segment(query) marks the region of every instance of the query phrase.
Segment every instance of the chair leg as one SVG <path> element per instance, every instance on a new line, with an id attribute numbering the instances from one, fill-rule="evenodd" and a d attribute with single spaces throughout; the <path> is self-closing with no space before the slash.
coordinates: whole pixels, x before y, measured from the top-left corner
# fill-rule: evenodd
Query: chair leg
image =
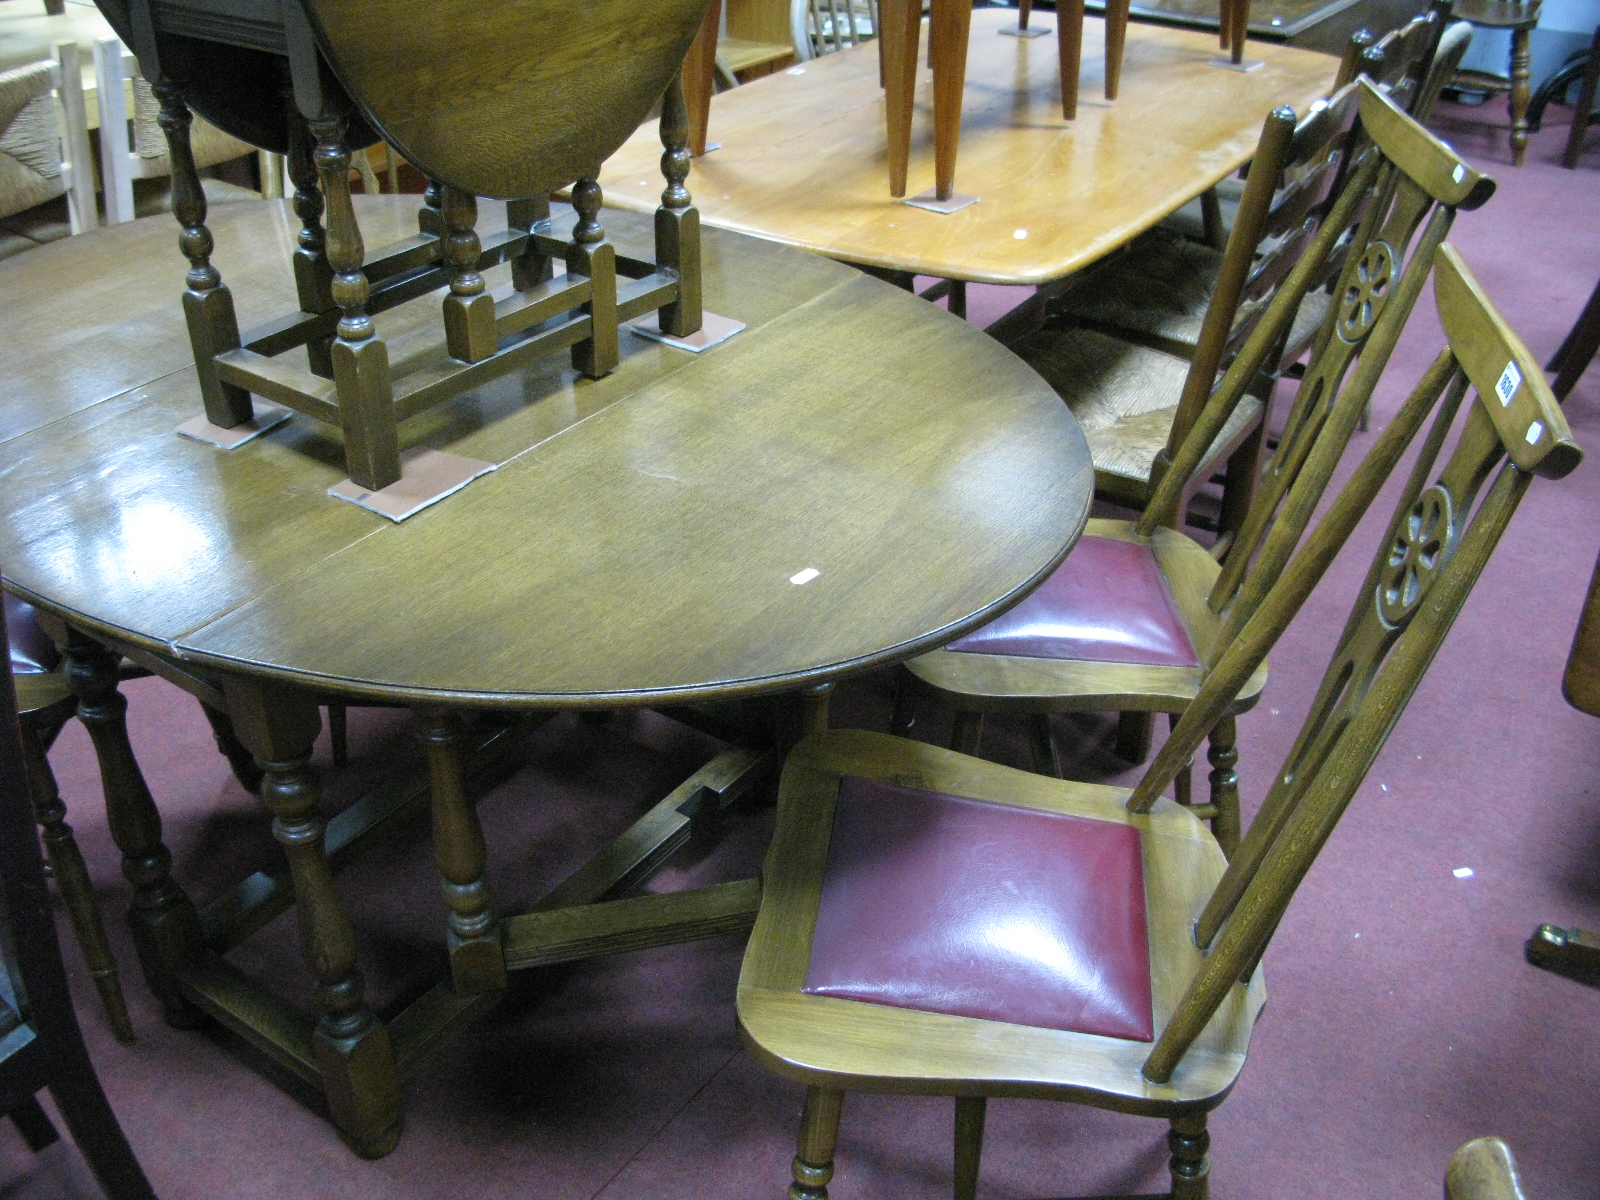
<path id="1" fill-rule="evenodd" d="M 1578 319 L 1548 364 L 1546 369 L 1556 373 L 1556 378 L 1550 386 L 1558 401 L 1563 400 L 1584 372 L 1600 348 L 1600 284 L 1597 284 Z"/>
<path id="2" fill-rule="evenodd" d="M 65 822 L 66 809 L 48 761 L 40 731 L 25 721 L 22 730 L 23 762 L 34 813 L 49 864 L 89 970 L 117 1039 L 126 1044 L 136 1040 L 117 969 L 87 869 L 70 825 Z"/>
<path id="3" fill-rule="evenodd" d="M 1146 712 L 1127 712 L 1120 713 L 1113 752 L 1129 763 L 1138 764 L 1145 762 L 1151 752 L 1153 737 L 1153 714 Z"/>
<path id="4" fill-rule="evenodd" d="M 1523 166 L 1527 146 L 1529 126 L 1527 115 L 1530 98 L 1530 30 L 1525 26 L 1513 30 L 1512 37 L 1510 109 L 1512 121 L 1511 141 L 1513 166 Z"/>
<path id="5" fill-rule="evenodd" d="M 1049 714 L 1039 713 L 1029 716 L 1029 730 L 1036 773 L 1059 779 L 1063 777 L 1059 754 Z"/>
<path id="6" fill-rule="evenodd" d="M 1190 806 L 1193 802 L 1192 759 L 1179 770 L 1174 779 L 1174 796 L 1178 803 L 1185 806 Z M 1179 714 L 1169 714 L 1169 730 L 1175 728 L 1179 722 L 1180 718 Z"/>
<path id="7" fill-rule="evenodd" d="M 957 1097 L 955 1103 L 953 1200 L 976 1200 L 980 1164 L 986 1115 L 986 1097 Z"/>
<path id="8" fill-rule="evenodd" d="M 890 734 L 899 737 L 909 737 L 915 724 L 916 694 L 907 672 L 900 668 L 896 676 L 893 706 L 890 724 Z"/>
<path id="9" fill-rule="evenodd" d="M 59 1140 L 59 1133 L 35 1096 L 28 1096 L 11 1108 L 7 1114 L 31 1152 L 37 1154 Z"/>
<path id="10" fill-rule="evenodd" d="M 1172 1119 L 1168 1140 L 1171 1153 L 1169 1164 L 1172 1184 L 1171 1200 L 1209 1200 L 1209 1135 L 1206 1129 L 1207 1116 L 1203 1113 L 1196 1116 Z"/>
<path id="11" fill-rule="evenodd" d="M 955 717 L 950 748 L 960 753 L 976 756 L 980 745 L 984 718 L 981 712 L 958 712 Z"/>
<path id="12" fill-rule="evenodd" d="M 1563 155 L 1562 164 L 1565 169 L 1576 169 L 1589 124 L 1589 120 L 1600 78 L 1600 30 L 1597 30 L 1596 39 L 1590 50 L 1590 58 L 1580 90 L 1567 143 Z"/>
<path id="13" fill-rule="evenodd" d="M 808 1089 L 795 1158 L 792 1164 L 793 1181 L 788 1192 L 789 1200 L 828 1200 L 827 1184 L 834 1174 L 833 1160 L 845 1093 L 813 1087 Z"/>
<path id="14" fill-rule="evenodd" d="M 226 758 L 237 781 L 245 790 L 253 794 L 259 794 L 263 774 L 250 753 L 239 740 L 233 726 L 231 718 L 226 712 L 201 702 L 201 706 L 212 728 L 214 739 L 219 751 Z"/>
<path id="15" fill-rule="evenodd" d="M 1225 250 L 1227 235 L 1224 225 L 1217 188 L 1213 186 L 1200 196 L 1202 218 L 1203 238 L 1206 245 L 1218 251 Z"/>
<path id="16" fill-rule="evenodd" d="M 1060 70 L 1062 111 L 1064 120 L 1075 120 L 1078 91 L 1084 11 L 1083 0 L 1058 0 L 1057 9 L 1058 56 Z"/>
<path id="17" fill-rule="evenodd" d="M 330 703 L 327 707 L 332 761 L 335 768 L 343 769 L 348 763 L 348 735 L 347 706 L 341 703 Z"/>
<path id="18" fill-rule="evenodd" d="M 1225 855 L 1230 858 L 1237 848 L 1240 835 L 1240 806 L 1236 766 L 1238 759 L 1235 718 L 1227 715 L 1214 727 L 1209 738 L 1208 759 L 1212 768 L 1209 778 L 1212 803 L 1217 813 L 1212 821 L 1213 832 Z"/>

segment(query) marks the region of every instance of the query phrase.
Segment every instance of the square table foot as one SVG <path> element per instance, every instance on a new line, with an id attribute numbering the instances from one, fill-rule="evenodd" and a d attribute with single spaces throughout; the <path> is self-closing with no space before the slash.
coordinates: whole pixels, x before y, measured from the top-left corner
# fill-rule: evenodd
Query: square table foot
<path id="1" fill-rule="evenodd" d="M 181 423 L 175 430 L 180 435 L 227 450 L 234 449 L 287 421 L 293 413 L 287 408 L 257 401 L 254 407 L 255 414 L 252 420 L 231 428 L 214 425 L 202 415 Z"/>
<path id="2" fill-rule="evenodd" d="M 956 193 L 945 199 L 939 199 L 935 189 L 930 189 L 904 201 L 905 204 L 943 215 L 951 214 L 978 202 L 979 197 L 971 195 Z"/>
<path id="3" fill-rule="evenodd" d="M 1046 27 L 1032 26 L 1024 28 L 1016 24 L 1004 26 L 997 30 L 1000 35 L 1020 37 L 1029 39 L 1048 35 L 1053 32 L 1053 27 Z"/>
<path id="4" fill-rule="evenodd" d="M 661 333 L 659 326 L 659 313 L 653 313 L 629 324 L 628 328 L 640 336 L 695 353 L 699 353 L 726 340 L 746 328 L 746 323 L 710 312 L 703 312 L 700 330 L 683 338 Z"/>
<path id="5" fill-rule="evenodd" d="M 328 489 L 328 495 L 353 503 L 398 523 L 463 488 L 474 479 L 496 469 L 494 464 L 433 449 L 427 449 L 402 456 L 402 478 L 383 489 L 369 490 L 351 480 L 346 480 Z"/>
<path id="6" fill-rule="evenodd" d="M 1208 65 L 1243 73 L 1249 72 L 1264 66 L 1264 60 L 1245 60 L 1235 63 L 1231 58 L 1219 57 L 1208 61 Z"/>

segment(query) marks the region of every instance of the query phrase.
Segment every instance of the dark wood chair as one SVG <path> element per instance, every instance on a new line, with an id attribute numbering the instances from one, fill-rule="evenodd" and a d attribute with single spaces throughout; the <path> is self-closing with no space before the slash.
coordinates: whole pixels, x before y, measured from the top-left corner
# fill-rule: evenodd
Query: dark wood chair
<path id="1" fill-rule="evenodd" d="M 1445 1200 L 1526 1200 L 1511 1149 L 1498 1137 L 1486 1137 L 1474 1140 L 1459 1148 L 1451 1158 L 1445 1182 Z"/>
<path id="2" fill-rule="evenodd" d="M 0 1110 L 10 1115 L 35 1151 L 55 1140 L 56 1131 L 36 1099 L 37 1091 L 48 1088 L 57 1108 L 103 1190 L 111 1200 L 154 1200 L 154 1194 L 104 1095 L 81 1036 L 60 955 L 29 794 L 29 755 L 18 717 L 17 696 L 9 670 L 0 684 L 0 894 L 3 898 L 0 946 L 5 968 L 0 973 Z"/>
<path id="3" fill-rule="evenodd" d="M 1545 367 L 1556 375 L 1552 388 L 1558 400 L 1564 400 L 1600 349 L 1600 284 L 1597 284 L 1576 322 Z"/>
<path id="4" fill-rule="evenodd" d="M 1491 94 L 1509 93 L 1508 103 L 1512 121 L 1511 144 L 1513 166 L 1520 166 L 1524 161 L 1529 130 L 1528 111 L 1530 96 L 1530 34 L 1540 18 L 1542 0 L 1456 0 L 1456 16 L 1476 26 L 1510 30 L 1512 40 L 1508 76 L 1476 70 L 1458 70 L 1453 81 L 1454 86 Z"/>
<path id="5" fill-rule="evenodd" d="M 1410 443 L 1421 448 L 1297 742 L 1231 861 L 1192 811 L 1161 795 L 1321 577 L 1339 540 L 1318 532 L 1287 564 L 1135 790 L 1046 779 L 920 743 L 853 729 L 826 731 L 803 740 L 786 760 L 759 911 L 736 991 L 739 1029 L 756 1060 L 808 1088 L 790 1197 L 826 1200 L 845 1093 L 855 1091 L 955 1096 L 955 1198 L 976 1195 L 986 1103 L 990 1096 L 1061 1100 L 1170 1121 L 1172 1197 L 1197 1200 L 1208 1195 L 1208 1116 L 1237 1082 L 1266 993 L 1259 961 L 1292 898 L 1405 708 L 1536 473 L 1559 479 L 1582 458 L 1536 365 L 1448 246 L 1436 257 L 1436 297 L 1448 344 L 1334 504 L 1333 512 L 1359 512 Z"/>
<path id="6" fill-rule="evenodd" d="M 1576 169 L 1588 127 L 1593 121 L 1593 111 L 1597 88 L 1600 83 L 1600 27 L 1597 27 L 1589 52 L 1577 101 L 1574 107 L 1571 127 L 1567 143 L 1563 153 L 1562 166 L 1568 169 Z"/>
<path id="7" fill-rule="evenodd" d="M 1381 92 L 1362 79 L 1354 85 L 1362 116 L 1346 180 L 1330 212 L 1205 405 L 1138 521 L 1091 520 L 1073 553 L 1041 587 L 1008 614 L 946 647 L 911 660 L 895 729 L 909 730 L 914 701 L 927 697 L 957 711 L 953 748 L 976 753 L 985 714 L 1024 715 L 1034 730 L 1037 770 L 1058 774 L 1047 714 L 1074 711 L 1183 714 L 1249 620 L 1300 538 L 1359 419 L 1458 207 L 1478 208 L 1495 186 L 1395 107 Z M 1343 263 L 1314 354 L 1290 411 L 1286 432 L 1223 564 L 1175 528 L 1179 505 L 1250 385 L 1287 334 L 1307 290 L 1335 261 Z M 1209 725 L 1212 796 L 1206 812 L 1223 847 L 1231 852 L 1239 830 L 1234 716 L 1255 704 L 1265 672 L 1235 681 L 1228 705 Z M 1119 747 L 1131 759 L 1148 753 L 1148 724 Z"/>

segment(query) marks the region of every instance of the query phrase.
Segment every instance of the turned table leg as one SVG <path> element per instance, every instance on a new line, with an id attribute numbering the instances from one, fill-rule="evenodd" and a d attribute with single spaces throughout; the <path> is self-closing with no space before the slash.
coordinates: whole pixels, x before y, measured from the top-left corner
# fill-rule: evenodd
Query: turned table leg
<path id="1" fill-rule="evenodd" d="M 283 848 L 291 876 L 303 959 L 315 978 L 314 997 L 320 1014 L 314 1035 L 314 1049 L 332 1119 L 342 1138 L 360 1155 L 374 1159 L 390 1152 L 399 1138 L 402 1112 L 398 1076 L 387 1030 L 365 1002 L 363 977 L 357 965 L 354 931 L 335 890 L 325 847 L 326 824 L 319 812 L 320 779 L 308 763 L 321 723 L 315 697 L 261 681 L 231 678 L 224 683 L 236 731 L 264 772 L 260 795 L 273 815 L 273 835 Z"/>
<path id="2" fill-rule="evenodd" d="M 74 631 L 63 646 L 68 661 L 67 676 L 78 699 L 78 716 L 91 736 L 100 769 L 111 835 L 122 854 L 122 871 L 134 888 L 128 916 L 140 964 L 148 984 L 162 1004 L 166 1021 L 176 1028 L 195 1028 L 204 1016 L 181 994 L 172 968 L 200 948 L 201 933 L 197 912 L 188 897 L 170 875 L 171 853 L 162 841 L 161 819 L 128 740 L 126 721 L 127 702 L 118 689 L 119 656 Z"/>

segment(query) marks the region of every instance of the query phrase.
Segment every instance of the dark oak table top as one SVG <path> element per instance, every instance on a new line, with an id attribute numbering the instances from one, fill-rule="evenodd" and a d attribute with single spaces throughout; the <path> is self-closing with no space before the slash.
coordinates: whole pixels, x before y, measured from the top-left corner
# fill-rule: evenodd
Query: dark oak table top
<path id="1" fill-rule="evenodd" d="M 275 677 L 352 697 L 544 707 L 734 695 L 820 681 L 939 645 L 1015 602 L 1064 557 L 1085 522 L 1093 475 L 1081 432 L 1051 389 L 1006 349 L 935 307 L 820 256 L 712 229 L 705 232 L 707 308 L 749 322 L 746 332 L 698 357 L 625 334 L 621 367 L 602 381 L 579 380 L 561 355 L 403 424 L 402 447 L 429 446 L 498 463 L 498 470 L 399 526 L 324 494 L 344 476 L 337 433 L 302 416 L 231 453 L 176 436 L 175 425 L 202 410 L 178 302 L 183 273 L 172 218 L 153 218 L 73 238 L 0 263 L 9 401 L 0 412 L 0 556 L 9 586 L 86 629 L 208 668 Z M 295 307 L 288 261 L 298 223 L 281 201 L 213 208 L 216 258 L 246 327 Z M 398 365 L 438 333 L 438 308 L 427 300 L 378 318 Z M 368 247 L 412 233 L 417 197 L 357 198 Z M 648 218 L 607 211 L 608 230 L 626 253 L 649 254 Z M 486 204 L 481 231 L 504 224 L 498 207 Z"/>

